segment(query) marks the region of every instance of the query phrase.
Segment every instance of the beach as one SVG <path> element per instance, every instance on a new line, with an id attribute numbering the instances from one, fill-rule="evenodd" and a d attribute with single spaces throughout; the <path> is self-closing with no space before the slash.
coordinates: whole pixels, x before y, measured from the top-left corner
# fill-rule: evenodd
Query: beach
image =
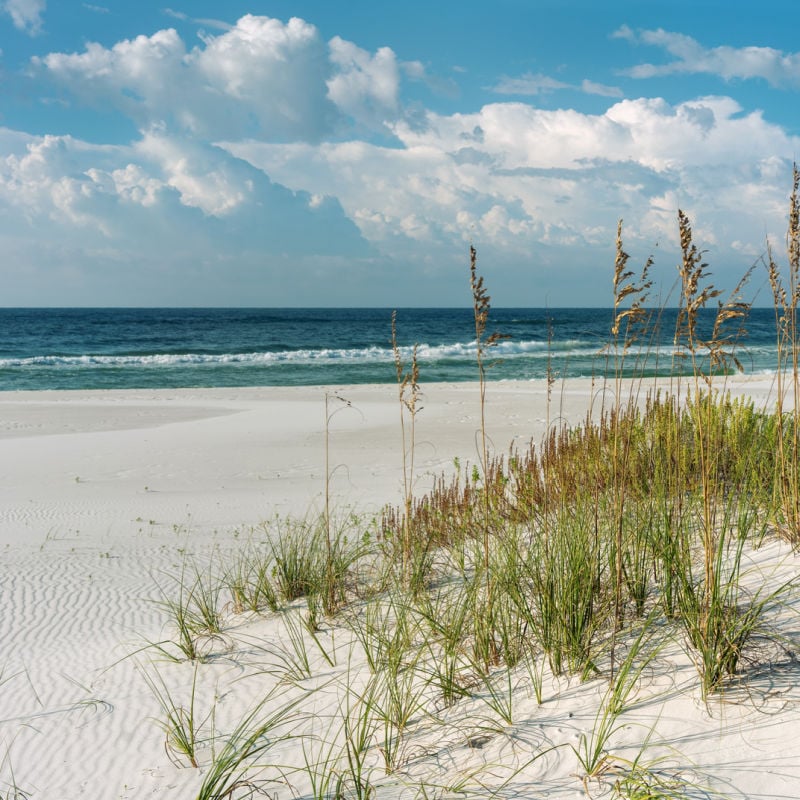
<path id="1" fill-rule="evenodd" d="M 397 386 L 363 386 L 8 392 L 0 394 L 0 600 L 0 798 L 14 784 L 21 798 L 196 798 L 230 732 L 265 697 L 261 715 L 290 707 L 275 725 L 275 741 L 260 758 L 265 797 L 315 797 L 307 765 L 313 741 L 320 775 L 326 772 L 321 743 L 341 736 L 341 709 L 356 704 L 368 670 L 344 624 L 326 620 L 308 650 L 312 675 L 290 681 L 278 676 L 275 653 L 287 642 L 286 616 L 303 607 L 258 615 L 227 606 L 221 635 L 207 643 L 207 660 L 168 660 L 163 654 L 172 636 L 167 605 L 185 576 L 226 569 L 243 550 L 271 535 L 270 520 L 320 516 L 327 492 L 338 519 L 357 513 L 363 532 L 382 507 L 403 500 L 402 451 Z M 551 797 L 612 796 L 616 767 L 647 749 L 667 780 L 693 788 L 691 797 L 795 798 L 800 780 L 800 699 L 792 648 L 797 629 L 797 595 L 789 595 L 769 619 L 783 645 L 770 652 L 776 668 L 757 671 L 748 686 L 702 701 L 693 663 L 678 641 L 670 641 L 642 674 L 630 712 L 621 717 L 612 744 L 620 758 L 588 782 L 580 773 L 572 747 L 594 727 L 606 684 L 599 679 L 548 678 L 540 705 L 522 671 L 509 677 L 515 712 L 511 723 L 494 720 L 491 705 L 476 695 L 426 718 L 417 708 L 405 758 L 388 776 L 376 745 L 364 758 L 379 797 Z M 424 384 L 416 424 L 413 494 L 428 492 L 436 476 L 479 463 L 480 406 L 476 384 Z M 606 395 L 596 383 L 578 379 L 555 384 L 548 412 L 546 381 L 491 383 L 487 390 L 487 432 L 493 453 L 539 442 L 554 419 L 576 424 Z M 199 766 L 193 767 L 166 746 L 159 690 L 186 709 L 194 696 L 201 741 Z M 746 581 L 780 583 L 796 575 L 796 557 L 787 543 L 768 537 L 760 548 L 747 551 Z M 764 375 L 732 380 L 729 388 L 767 408 L 773 382 Z M 250 796 L 244 784 L 225 797 Z"/>

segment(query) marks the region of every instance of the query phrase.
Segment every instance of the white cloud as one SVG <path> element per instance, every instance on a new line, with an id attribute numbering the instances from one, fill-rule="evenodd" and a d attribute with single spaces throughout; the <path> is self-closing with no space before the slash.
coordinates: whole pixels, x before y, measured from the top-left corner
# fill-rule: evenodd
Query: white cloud
<path id="1" fill-rule="evenodd" d="M 7 131 L 6 156 L 0 163 L 0 193 L 8 206 L 18 208 L 29 221 L 44 217 L 54 221 L 69 222 L 83 225 L 91 223 L 89 207 L 97 189 L 91 180 L 86 180 L 79 166 L 85 153 L 85 145 L 69 137 L 46 136 L 42 137 L 14 137 Z M 97 163 L 107 163 L 112 148 L 96 148 L 95 156 Z"/>
<path id="2" fill-rule="evenodd" d="M 178 11 L 173 9 L 169 7 L 167 7 L 162 10 L 163 14 L 172 18 L 177 19 L 182 21 L 186 21 L 189 19 L 188 15 L 184 12 Z"/>
<path id="3" fill-rule="evenodd" d="M 402 80 L 434 82 L 421 61 L 403 61 L 387 46 L 371 52 L 337 36 L 326 43 L 309 22 L 248 15 L 220 35 L 200 34 L 200 44 L 188 46 L 174 28 L 122 41 L 111 47 L 91 43 L 80 53 L 52 53 L 34 62 L 42 71 L 87 103 L 118 108 L 138 124 L 141 138 L 125 147 L 97 147 L 66 137 L 27 137 L 0 129 L 0 233 L 16 236 L 26 226 L 63 240 L 81 254 L 116 251 L 121 263 L 133 263 L 143 238 L 152 270 L 167 251 L 186 254 L 176 275 L 195 275 L 190 257 L 212 270 L 241 261 L 250 271 L 298 253 L 297 270 L 307 269 L 314 302 L 333 301 L 336 276 L 319 271 L 335 262 L 346 276 L 382 263 L 386 274 L 374 274 L 376 285 L 389 286 L 392 263 L 412 264 L 402 273 L 435 281 L 463 257 L 467 240 L 489 248 L 495 263 L 508 271 L 506 302 L 518 302 L 529 285 L 557 284 L 553 270 L 586 263 L 587 257 L 612 260 L 617 217 L 626 219 L 626 239 L 647 249 L 675 242 L 675 217 L 678 206 L 690 213 L 704 245 L 722 249 L 738 273 L 742 254 L 757 252 L 765 232 L 783 229 L 790 157 L 800 150 L 800 140 L 727 97 L 702 97 L 673 105 L 657 97 L 611 102 L 605 114 L 589 114 L 567 108 L 546 111 L 524 102 L 495 102 L 473 113 L 445 114 L 402 108 Z M 501 79 L 495 92 L 528 96 L 565 89 L 618 99 L 619 89 L 586 79 L 571 85 L 544 74 Z M 709 53 L 689 38 L 665 34 L 649 42 L 670 48 L 681 64 L 700 64 Z M 619 37 L 643 43 L 650 35 L 620 28 Z M 376 130 L 391 136 L 391 146 L 379 146 Z M 607 273 L 597 270 L 596 285 L 607 290 Z M 520 275 L 520 265 L 536 264 L 530 275 Z M 594 296 L 593 276 L 585 289 Z"/>
<path id="4" fill-rule="evenodd" d="M 117 195 L 122 201 L 145 207 L 154 206 L 158 201 L 160 192 L 167 185 L 162 181 L 149 175 L 138 165 L 130 163 L 123 168 L 118 168 L 108 172 L 93 168 L 86 169 L 86 175 L 106 193 Z"/>
<path id="5" fill-rule="evenodd" d="M 325 197 L 300 196 L 272 184 L 250 166 L 215 147 L 169 137 L 158 131 L 149 132 L 131 146 L 115 147 L 91 145 L 67 136 L 30 137 L 1 130 L 0 141 L 8 154 L 0 162 L 0 200 L 5 207 L 21 209 L 31 222 L 43 218 L 80 225 L 106 225 L 125 205 L 135 205 L 145 209 L 179 205 L 201 212 L 203 216 L 230 219 L 238 213 L 249 213 L 264 203 L 265 194 L 281 195 L 284 202 L 304 210 L 324 208 L 327 202 Z M 263 224 L 269 227 L 269 218 L 263 217 Z"/>
<path id="6" fill-rule="evenodd" d="M 4 10 L 11 18 L 15 27 L 28 33 L 34 35 L 40 32 L 42 24 L 42 16 L 46 7 L 46 0 L 6 0 L 2 5 L 3 12 Z"/>
<path id="7" fill-rule="evenodd" d="M 422 81 L 428 80 L 425 67 L 420 61 L 416 60 L 415 61 L 403 62 L 399 65 L 406 76 L 413 80 Z"/>
<path id="8" fill-rule="evenodd" d="M 492 89 L 496 94 L 536 95 L 562 89 L 570 89 L 571 85 L 545 75 L 527 73 L 520 77 L 514 78 L 503 76 L 498 84 Z"/>
<path id="9" fill-rule="evenodd" d="M 196 48 L 188 58 L 194 76 L 199 78 L 203 95 L 196 103 L 206 122 L 231 108 L 237 117 L 256 118 L 260 132 L 268 138 L 283 138 L 287 137 L 316 138 L 327 128 L 329 109 L 324 98 L 324 81 L 329 69 L 325 57 L 325 48 L 315 27 L 295 17 L 285 24 L 275 19 L 247 15 L 239 20 L 232 30 L 217 37 L 207 37 L 204 49 Z"/>
<path id="10" fill-rule="evenodd" d="M 34 303 L 179 304 L 256 303 L 292 303 L 291 293 L 305 280 L 309 288 L 307 302 L 319 302 L 322 296 L 354 291 L 349 278 L 369 255 L 363 241 L 334 198 L 291 191 L 267 179 L 260 171 L 212 146 L 170 137 L 162 131 L 152 131 L 129 147 L 96 146 L 68 137 L 26 135 L 0 128 L 0 240 L 7 256 L 0 268 L 6 286 L 5 303 L 29 305 Z M 289 268 L 297 281 L 290 286 L 280 276 Z M 338 265 L 338 274 L 325 270 L 330 263 Z"/>
<path id="11" fill-rule="evenodd" d="M 243 175 L 237 164 L 221 158 L 211 149 L 183 141 L 176 141 L 154 131 L 145 134 L 141 142 L 137 143 L 134 150 L 148 161 L 156 163 L 159 167 L 165 183 L 177 191 L 183 205 L 199 209 L 207 216 L 226 216 L 253 198 L 253 181 Z M 148 190 L 140 180 L 136 185 L 145 197 L 153 195 L 152 184 Z M 137 177 L 129 173 L 127 177 Z"/>
<path id="12" fill-rule="evenodd" d="M 623 93 L 619 88 L 605 85 L 585 79 L 578 85 L 570 84 L 542 74 L 527 73 L 514 79 L 505 75 L 491 90 L 497 94 L 510 95 L 533 96 L 560 90 L 571 90 L 578 91 L 588 94 L 612 97 L 621 97 Z"/>
<path id="13" fill-rule="evenodd" d="M 406 78 L 412 81 L 424 83 L 434 94 L 450 98 L 456 98 L 459 94 L 459 88 L 457 83 L 451 78 L 438 75 L 430 72 L 426 66 L 421 61 L 407 61 L 398 63 L 402 73 Z M 453 71 L 459 71 L 457 68 Z"/>
<path id="14" fill-rule="evenodd" d="M 386 120 L 393 120 L 398 114 L 399 67 L 394 52 L 388 47 L 379 48 L 374 55 L 337 36 L 332 39 L 329 44 L 331 62 L 336 66 L 338 72 L 327 81 L 328 96 L 340 110 L 362 123 L 372 126 L 381 126 Z"/>
<path id="15" fill-rule="evenodd" d="M 246 16 L 230 31 L 216 37 L 208 37 L 203 44 L 188 52 L 176 30 L 168 29 L 122 41 L 109 48 L 91 42 L 83 53 L 53 53 L 34 62 L 44 66 L 52 77 L 90 105 L 113 104 L 145 129 L 160 121 L 204 137 L 240 134 L 247 131 L 269 138 L 317 138 L 327 126 L 325 46 L 314 27 L 294 18 L 285 25 L 277 20 Z"/>
<path id="16" fill-rule="evenodd" d="M 206 139 L 251 136 L 277 141 L 297 139 L 315 141 L 336 130 L 349 119 L 373 127 L 395 120 L 400 112 L 398 97 L 400 69 L 393 51 L 382 47 L 372 54 L 336 36 L 326 45 L 314 26 L 296 17 L 285 22 L 267 17 L 246 15 L 222 35 L 202 35 L 202 44 L 189 50 L 174 28 L 118 42 L 111 49 L 92 42 L 81 53 L 53 53 L 34 60 L 34 64 L 89 105 L 117 107 L 144 129 L 160 122 Z"/>
<path id="17" fill-rule="evenodd" d="M 584 93 L 594 95 L 609 97 L 622 97 L 623 93 L 620 88 L 598 83 L 587 79 L 584 79 L 581 83 L 581 89 Z"/>
<path id="18" fill-rule="evenodd" d="M 624 25 L 614 35 L 635 43 L 659 47 L 678 59 L 665 64 L 642 63 L 625 72 L 633 78 L 646 78 L 681 73 L 703 73 L 717 75 L 727 80 L 761 78 L 776 87 L 800 87 L 800 53 L 786 53 L 770 47 L 752 46 L 738 48 L 727 46 L 705 48 L 696 40 L 689 36 L 660 29 L 635 32 Z"/>
<path id="19" fill-rule="evenodd" d="M 234 27 L 226 22 L 221 20 L 210 18 L 193 18 L 183 12 L 177 11 L 167 7 L 162 10 L 165 15 L 178 20 L 208 27 L 219 30 L 228 31 Z"/>
<path id="20" fill-rule="evenodd" d="M 393 126 L 403 148 L 380 147 L 355 141 L 320 145 L 229 143 L 225 146 L 291 188 L 337 197 L 363 234 L 386 254 L 406 253 L 405 259 L 428 257 L 445 265 L 470 240 L 492 246 L 495 259 L 507 264 L 534 261 L 543 265 L 549 252 L 559 253 L 564 264 L 612 249 L 617 218 L 626 218 L 626 239 L 648 250 L 658 242 L 666 252 L 676 241 L 676 214 L 679 207 L 690 213 L 700 242 L 733 253 L 727 242 L 751 242 L 750 254 L 763 247 L 764 230 L 781 231 L 791 167 L 786 158 L 800 149 L 800 139 L 790 137 L 756 113 L 747 114 L 730 98 L 710 97 L 672 106 L 663 100 L 624 100 L 599 116 L 566 110 L 546 111 L 519 103 L 494 103 L 473 114 L 427 115 L 424 125 L 413 127 L 402 121 Z M 733 271 L 742 267 L 740 259 L 724 264 Z"/>
<path id="21" fill-rule="evenodd" d="M 34 58 L 34 65 L 44 65 L 51 76 L 87 102 L 97 105 L 111 104 L 121 108 L 138 122 L 143 123 L 154 116 L 160 116 L 166 109 L 174 106 L 190 83 L 185 67 L 186 50 L 175 29 L 166 29 L 149 36 L 139 36 L 131 40 L 124 40 L 108 49 L 97 43 L 89 43 L 83 53 L 52 53 L 41 59 Z"/>

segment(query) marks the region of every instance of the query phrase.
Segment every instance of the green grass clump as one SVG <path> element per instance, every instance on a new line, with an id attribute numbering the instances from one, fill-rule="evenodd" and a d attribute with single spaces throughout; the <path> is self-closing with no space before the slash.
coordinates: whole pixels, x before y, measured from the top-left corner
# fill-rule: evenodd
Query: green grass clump
<path id="1" fill-rule="evenodd" d="M 325 615 L 330 616 L 346 605 L 351 592 L 356 591 L 355 567 L 369 553 L 371 545 L 369 530 L 358 531 L 359 521 L 353 518 L 338 522 L 325 516 L 321 520 L 284 521 L 272 533 L 271 545 L 274 565 L 273 574 L 277 594 L 287 603 L 304 597 L 309 600 L 309 609 L 321 607 Z"/>

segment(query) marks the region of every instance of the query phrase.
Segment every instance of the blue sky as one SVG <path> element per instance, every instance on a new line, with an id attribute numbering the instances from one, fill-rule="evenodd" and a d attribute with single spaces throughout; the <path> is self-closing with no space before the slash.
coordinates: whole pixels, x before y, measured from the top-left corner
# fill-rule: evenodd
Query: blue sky
<path id="1" fill-rule="evenodd" d="M 675 276 L 678 207 L 689 213 L 718 285 L 729 288 L 763 255 L 768 238 L 782 257 L 792 163 L 800 155 L 800 3 L 702 2 L 519 0 L 418 2 L 207 0 L 80 2 L 73 0 L 0 0 L 0 235 L 1 305 L 373 305 L 377 306 L 468 305 L 467 250 L 472 242 L 496 305 L 609 305 L 617 220 L 624 219 L 624 243 L 637 265 L 654 253 L 660 290 L 668 297 Z M 756 269 L 751 286 L 767 302 L 764 270 Z"/>

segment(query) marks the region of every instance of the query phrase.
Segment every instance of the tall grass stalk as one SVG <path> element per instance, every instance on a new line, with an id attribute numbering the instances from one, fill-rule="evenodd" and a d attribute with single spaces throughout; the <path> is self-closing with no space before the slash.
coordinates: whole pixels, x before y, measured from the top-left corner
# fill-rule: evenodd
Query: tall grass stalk
<path id="1" fill-rule="evenodd" d="M 323 599 L 323 604 L 326 614 L 332 614 L 336 607 L 336 584 L 334 578 L 334 546 L 331 525 L 331 504 L 330 499 L 332 474 L 330 464 L 330 427 L 333 417 L 343 409 L 352 408 L 352 402 L 338 395 L 325 392 L 325 424 L 324 449 L 325 471 L 325 491 L 324 524 L 327 548 L 325 592 Z M 335 409 L 331 409 L 332 400 L 336 400 L 340 404 Z"/>
<path id="2" fill-rule="evenodd" d="M 623 377 L 626 357 L 633 346 L 643 336 L 649 315 L 645 307 L 652 282 L 649 278 L 649 271 L 653 263 L 652 256 L 646 261 L 637 282 L 635 272 L 626 268 L 630 257 L 622 245 L 622 219 L 617 226 L 615 266 L 613 276 L 613 320 L 611 332 L 614 361 L 614 404 L 612 415 L 613 458 L 614 540 L 613 554 L 614 564 L 614 627 L 611 657 L 611 675 L 614 675 L 614 664 L 616 637 L 623 622 L 624 610 L 623 604 L 624 536 L 626 513 L 627 482 L 623 478 L 624 465 L 630 454 L 631 443 L 630 426 L 623 426 Z M 634 397 L 629 396 L 626 402 L 629 408 Z"/>
<path id="3" fill-rule="evenodd" d="M 483 496 L 482 505 L 483 511 L 482 530 L 487 613 L 491 617 L 493 602 L 493 585 L 490 564 L 490 544 L 491 488 L 489 478 L 490 473 L 487 430 L 486 429 L 486 371 L 492 365 L 487 360 L 492 348 L 508 336 L 495 332 L 487 335 L 487 330 L 491 299 L 484 285 L 484 278 L 477 273 L 477 252 L 471 244 L 470 249 L 470 285 L 472 297 L 476 347 L 476 361 L 478 370 L 480 422 L 479 439 L 479 454 L 483 475 Z M 487 656 L 492 663 L 496 663 L 497 657 L 496 646 L 491 641 Z"/>
<path id="4" fill-rule="evenodd" d="M 308 600 L 309 618 L 313 616 L 320 604 L 326 616 L 333 616 L 346 602 L 351 572 L 370 547 L 369 531 L 358 532 L 361 522 L 358 518 L 351 517 L 340 520 L 307 520 L 286 522 L 274 532 L 270 545 L 274 562 L 274 582 L 279 594 L 288 602 L 304 597 Z"/>
<path id="5" fill-rule="evenodd" d="M 391 340 L 397 381 L 400 416 L 404 512 L 403 521 L 402 572 L 404 585 L 409 588 L 412 581 L 412 571 L 411 517 L 413 494 L 414 464 L 416 445 L 416 416 L 421 409 L 419 402 L 421 392 L 419 384 L 419 368 L 417 356 L 417 344 L 413 346 L 409 368 L 404 363 L 397 340 L 396 311 L 392 311 L 391 321 Z M 406 429 L 406 415 L 409 422 L 408 440 Z"/>
<path id="6" fill-rule="evenodd" d="M 428 654 L 426 661 L 430 681 L 439 693 L 442 705 L 446 708 L 451 707 L 461 699 L 469 696 L 476 681 L 465 651 L 470 629 L 470 617 L 476 610 L 469 600 L 469 591 L 461 585 L 441 589 L 427 598 L 420 610 L 428 631 L 423 638 Z"/>
<path id="7" fill-rule="evenodd" d="M 706 339 L 698 330 L 699 313 L 710 300 L 721 295 L 709 280 L 708 266 L 692 240 L 692 230 L 687 216 L 679 210 L 679 225 L 682 259 L 679 271 L 682 288 L 682 299 L 676 330 L 676 345 L 683 347 L 691 362 L 694 392 L 688 402 L 695 429 L 702 503 L 701 530 L 704 572 L 699 598 L 691 574 L 684 579 L 682 588 L 683 618 L 691 641 L 698 653 L 704 694 L 719 687 L 723 679 L 735 673 L 741 648 L 753 632 L 763 606 L 754 604 L 741 616 L 737 607 L 739 569 L 743 535 L 734 544 L 734 556 L 728 577 L 722 575 L 724 557 L 727 552 L 728 534 L 737 499 L 746 486 L 724 487 L 715 435 L 719 420 L 719 406 L 714 393 L 714 378 L 719 372 L 726 373 L 731 367 L 742 369 L 734 349 L 743 332 L 750 305 L 740 297 L 750 272 L 744 276 L 726 302 L 719 302 L 712 330 Z M 722 501 L 722 518 L 717 514 Z M 738 524 L 747 519 L 738 517 Z M 729 333 L 732 324 L 736 327 Z"/>
<path id="8" fill-rule="evenodd" d="M 279 609 L 279 600 L 277 591 L 273 581 L 273 572 L 276 568 L 273 552 L 260 552 L 256 547 L 250 547 L 244 552 L 237 555 L 233 564 L 224 574 L 222 581 L 230 594 L 232 607 L 235 614 L 247 611 L 258 613 L 268 610 L 274 612 Z"/>
<path id="9" fill-rule="evenodd" d="M 612 762 L 625 763 L 609 753 L 609 743 L 616 733 L 624 726 L 619 719 L 636 693 L 642 672 L 656 656 L 662 646 L 648 647 L 652 639 L 652 616 L 641 627 L 638 633 L 631 643 L 614 676 L 604 694 L 589 733 L 580 733 L 577 746 L 570 745 L 584 774 L 584 786 L 588 780 L 600 776 Z M 643 753 L 652 734 L 652 730 L 641 749 Z"/>
<path id="10" fill-rule="evenodd" d="M 344 705 L 341 716 L 344 736 L 343 756 L 344 766 L 337 769 L 338 777 L 336 798 L 353 798 L 357 800 L 368 800 L 374 796 L 375 790 L 371 776 L 372 771 L 369 765 L 369 754 L 374 742 L 377 726 L 377 719 L 375 707 L 375 698 L 377 690 L 377 681 L 373 678 L 368 684 L 366 691 L 359 695 L 348 686 L 346 690 Z"/>
<path id="11" fill-rule="evenodd" d="M 309 637 L 316 650 L 330 667 L 335 666 L 335 651 L 323 642 L 318 631 L 312 629 L 301 617 L 300 612 L 289 610 L 283 614 L 281 618 L 286 636 L 279 645 L 269 648 L 273 660 L 266 671 L 277 673 L 282 681 L 294 684 L 299 684 L 314 676 L 314 664 L 307 640 Z M 284 646 L 283 641 L 288 641 L 288 646 Z"/>
<path id="12" fill-rule="evenodd" d="M 768 242 L 767 253 L 767 265 L 776 317 L 776 331 L 778 358 L 776 386 L 775 422 L 780 434 L 777 439 L 779 471 L 774 484 L 781 525 L 793 542 L 800 540 L 800 333 L 798 329 L 798 304 L 800 300 L 800 199 L 797 194 L 800 187 L 800 173 L 795 163 L 789 209 L 789 221 L 787 233 L 788 276 L 784 280 Z M 786 396 L 791 390 L 792 401 L 788 421 L 785 417 Z"/>
<path id="13" fill-rule="evenodd" d="M 349 614 L 345 619 L 361 645 L 370 671 L 375 674 L 387 669 L 397 672 L 407 656 L 406 655 L 412 648 L 415 636 L 419 629 L 419 624 L 406 597 L 398 593 L 389 593 L 386 597 L 375 597 L 366 603 L 362 613 Z"/>

